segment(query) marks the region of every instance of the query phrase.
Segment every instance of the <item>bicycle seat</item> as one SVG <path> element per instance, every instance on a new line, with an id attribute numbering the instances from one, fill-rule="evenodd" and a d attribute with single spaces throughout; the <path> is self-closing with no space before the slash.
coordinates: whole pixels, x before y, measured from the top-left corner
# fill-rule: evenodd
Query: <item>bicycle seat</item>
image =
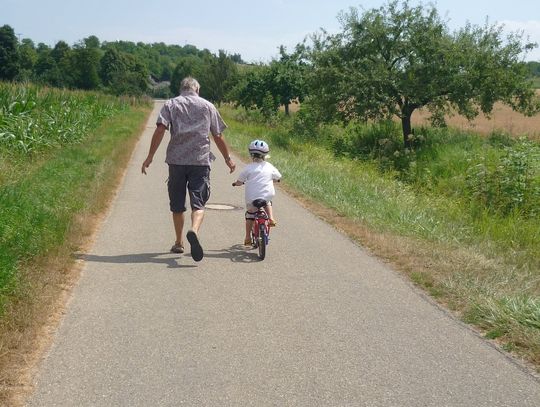
<path id="1" fill-rule="evenodd" d="M 259 209 L 267 205 L 267 201 L 263 199 L 257 199 L 252 202 L 252 205 Z"/>

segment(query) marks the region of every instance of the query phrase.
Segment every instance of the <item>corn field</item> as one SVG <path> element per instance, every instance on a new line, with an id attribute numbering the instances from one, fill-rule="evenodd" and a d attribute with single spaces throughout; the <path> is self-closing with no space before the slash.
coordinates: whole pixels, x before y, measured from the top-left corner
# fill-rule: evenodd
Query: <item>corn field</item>
<path id="1" fill-rule="evenodd" d="M 16 85 L 5 83 L 0 83 L 0 155 L 14 155 L 21 154 L 26 155 L 68 144 L 80 142 L 95 125 L 100 123 L 106 118 L 124 108 L 125 104 L 118 99 L 92 92 L 70 92 L 31 85 Z"/>

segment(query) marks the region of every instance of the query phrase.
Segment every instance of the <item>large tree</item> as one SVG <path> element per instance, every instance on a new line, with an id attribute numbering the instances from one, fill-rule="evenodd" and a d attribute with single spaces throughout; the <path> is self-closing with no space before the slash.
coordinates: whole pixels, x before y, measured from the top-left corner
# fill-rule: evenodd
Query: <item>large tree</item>
<path id="1" fill-rule="evenodd" d="M 201 96 L 206 98 L 211 101 L 218 104 L 222 102 L 226 99 L 226 95 L 235 83 L 238 71 L 237 69 L 237 65 L 225 51 L 220 50 L 217 56 L 211 55 L 205 58 L 205 68 L 202 77 L 200 78 L 201 86 Z"/>
<path id="2" fill-rule="evenodd" d="M 17 50 L 18 42 L 13 29 L 10 25 L 5 25 L 0 28 L 0 80 L 13 80 L 17 75 L 19 71 L 19 56 Z"/>
<path id="3" fill-rule="evenodd" d="M 100 84 L 99 69 L 100 71 L 101 50 L 95 47 L 95 37 L 91 36 L 75 45 L 73 50 L 72 57 L 73 80 L 76 87 L 82 89 L 89 90 L 93 90 L 98 88 Z"/>
<path id="4" fill-rule="evenodd" d="M 38 55 L 34 44 L 32 40 L 28 38 L 24 38 L 21 42 L 18 48 L 19 62 L 20 69 L 17 78 L 18 81 L 24 81 L 33 79 L 32 76 L 35 64 L 36 64 Z"/>
<path id="5" fill-rule="evenodd" d="M 307 67 L 301 57 L 301 50 L 297 50 L 291 54 L 287 54 L 285 46 L 280 46 L 279 50 L 280 54 L 280 58 L 270 63 L 270 78 L 269 82 L 271 87 L 270 92 L 284 107 L 286 115 L 289 115 L 289 105 L 294 101 L 302 102 L 306 93 L 305 82 L 305 75 Z"/>
<path id="6" fill-rule="evenodd" d="M 538 100 L 530 83 L 523 57 L 535 44 L 524 43 L 520 35 L 512 34 L 504 37 L 501 26 L 487 24 L 482 27 L 468 25 L 454 33 L 450 32 L 446 22 L 442 20 L 434 6 L 410 6 L 408 1 L 392 1 L 381 7 L 360 13 L 358 9 L 352 8 L 340 16 L 344 31 L 335 35 L 321 34 L 314 36 L 312 60 L 315 69 L 312 79 L 312 100 L 320 104 L 321 110 L 330 118 L 338 117 L 344 120 L 389 118 L 395 115 L 401 120 L 405 146 L 409 145 L 411 131 L 411 115 L 419 108 L 429 108 L 434 122 L 443 123 L 445 112 L 453 109 L 470 119 L 482 112 L 489 115 L 496 101 L 501 101 L 526 114 L 531 114 L 538 110 Z"/>
<path id="7" fill-rule="evenodd" d="M 280 46 L 280 59 L 274 59 L 267 65 L 252 66 L 241 74 L 240 78 L 231 93 L 231 97 L 235 100 L 236 104 L 242 106 L 247 109 L 255 107 L 262 111 L 266 115 L 274 114 L 282 104 L 286 114 L 289 115 L 289 105 L 294 101 L 303 101 L 306 93 L 306 86 L 305 79 L 307 67 L 301 56 L 302 52 L 299 48 L 291 54 L 287 54 L 285 47 Z"/>

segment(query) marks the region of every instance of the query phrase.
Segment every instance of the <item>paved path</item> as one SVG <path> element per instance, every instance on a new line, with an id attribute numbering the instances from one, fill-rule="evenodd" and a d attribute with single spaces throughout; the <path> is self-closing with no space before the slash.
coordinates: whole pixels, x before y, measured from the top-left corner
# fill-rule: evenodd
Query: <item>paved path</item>
<path id="1" fill-rule="evenodd" d="M 145 178 L 139 173 L 154 125 L 155 110 L 134 156 L 113 207 L 97 238 L 53 346 L 43 363 L 30 406 L 375 406 L 387 407 L 426 406 L 540 406 L 540 384 L 517 365 L 424 298 L 400 276 L 280 191 L 275 200 L 276 216 L 280 223 L 273 233 L 266 261 L 258 262 L 255 253 L 243 250 L 243 210 L 208 211 L 201 235 L 207 257 L 197 264 L 188 256 L 167 253 L 174 240 L 165 187 L 166 167 L 163 163 L 164 144 Z M 212 202 L 242 207 L 243 190 L 229 186 L 235 177 L 228 174 L 221 158 L 212 169 Z"/>

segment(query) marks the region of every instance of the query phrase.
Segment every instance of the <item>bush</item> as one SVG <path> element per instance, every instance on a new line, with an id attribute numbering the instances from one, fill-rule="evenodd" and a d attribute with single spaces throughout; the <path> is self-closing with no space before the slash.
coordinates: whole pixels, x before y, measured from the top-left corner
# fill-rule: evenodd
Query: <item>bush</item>
<path id="1" fill-rule="evenodd" d="M 540 214 L 540 147 L 532 142 L 525 139 L 521 139 L 512 146 L 505 147 L 502 154 L 497 159 L 490 161 L 483 156 L 477 157 L 470 167 L 467 173 L 467 183 L 471 199 L 475 204 L 480 205 L 495 213 L 505 216 L 515 211 L 523 215 L 533 217 Z"/>

